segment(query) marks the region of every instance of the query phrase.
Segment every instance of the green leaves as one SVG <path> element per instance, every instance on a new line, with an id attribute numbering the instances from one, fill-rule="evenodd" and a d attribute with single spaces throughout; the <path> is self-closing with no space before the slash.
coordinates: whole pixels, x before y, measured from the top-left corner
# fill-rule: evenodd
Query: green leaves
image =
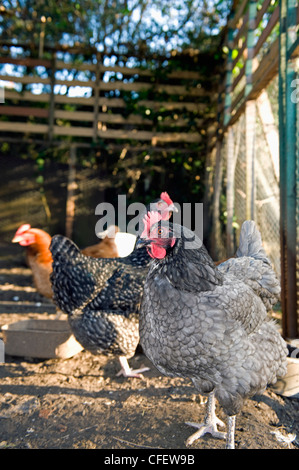
<path id="1" fill-rule="evenodd" d="M 43 33 L 45 44 L 53 45 L 60 43 L 66 43 L 72 45 L 79 43 L 86 46 L 95 45 L 105 52 L 110 51 L 119 52 L 125 48 L 129 49 L 136 48 L 140 50 L 145 47 L 149 50 L 161 53 L 192 47 L 201 49 L 207 45 L 202 38 L 214 38 L 216 32 L 224 25 L 230 4 L 229 0 L 224 0 L 216 2 L 203 2 L 199 0 L 173 0 L 170 6 L 169 0 L 137 0 L 133 1 L 121 0 L 63 0 L 59 2 L 55 0 L 42 1 L 38 0 L 20 0 L 16 2 L 8 0 L 2 0 L 2 10 L 3 16 L 0 25 L 0 39 L 7 39 L 18 38 L 18 42 L 34 42 L 37 46 Z"/>

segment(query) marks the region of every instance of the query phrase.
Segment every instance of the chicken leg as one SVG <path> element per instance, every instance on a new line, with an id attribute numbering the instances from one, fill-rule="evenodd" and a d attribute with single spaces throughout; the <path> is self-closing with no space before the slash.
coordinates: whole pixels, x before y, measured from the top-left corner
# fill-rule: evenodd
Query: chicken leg
<path id="1" fill-rule="evenodd" d="M 228 427 L 226 443 L 226 449 L 235 449 L 234 435 L 235 433 L 235 420 L 236 416 L 235 415 L 233 416 L 228 416 Z"/>
<path id="2" fill-rule="evenodd" d="M 150 369 L 147 367 L 135 370 L 131 369 L 125 356 L 119 356 L 119 361 L 121 365 L 121 369 L 117 374 L 117 376 L 124 375 L 122 376 L 126 377 L 142 378 L 142 372 L 146 372 Z"/>
<path id="3" fill-rule="evenodd" d="M 188 422 L 185 424 L 195 427 L 199 429 L 187 439 L 186 444 L 188 447 L 196 440 L 203 436 L 204 434 L 209 433 L 215 438 L 226 439 L 227 433 L 218 431 L 217 426 L 218 424 L 221 428 L 226 425 L 216 416 L 215 409 L 215 396 L 213 391 L 208 395 L 208 399 L 206 407 L 206 415 L 204 419 L 204 423 L 198 424 L 199 423 Z"/>

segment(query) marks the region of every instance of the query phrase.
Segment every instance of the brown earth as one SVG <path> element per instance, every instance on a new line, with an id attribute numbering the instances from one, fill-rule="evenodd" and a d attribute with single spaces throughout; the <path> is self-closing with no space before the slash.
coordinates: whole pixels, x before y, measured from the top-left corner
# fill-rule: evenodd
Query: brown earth
<path id="1" fill-rule="evenodd" d="M 117 358 L 108 358 L 104 355 L 94 356 L 84 350 L 73 357 L 65 360 L 54 359 L 42 360 L 30 358 L 6 356 L 5 363 L 0 365 L 0 448 L 67 449 L 149 449 L 161 452 L 165 449 L 186 449 L 185 441 L 193 431 L 186 421 L 203 422 L 204 408 L 191 382 L 187 380 L 162 376 L 139 350 L 129 364 L 135 369 L 147 364 L 151 368 L 142 379 L 116 377 L 120 365 Z M 299 398 L 284 398 L 267 389 L 263 395 L 247 400 L 241 413 L 237 418 L 235 440 L 237 449 L 296 449 L 299 445 Z M 32 289 L 32 279 L 21 252 L 11 253 L 5 246 L 0 259 L 0 325 L 27 318 L 55 318 L 55 308 Z M 198 449 L 219 449 L 224 447 L 224 442 L 207 435 L 192 445 L 188 452 Z M 285 438 L 291 433 L 297 436 L 291 444 L 281 440 L 281 436 Z M 222 410 L 218 408 L 217 413 L 220 418 L 226 420 Z"/>

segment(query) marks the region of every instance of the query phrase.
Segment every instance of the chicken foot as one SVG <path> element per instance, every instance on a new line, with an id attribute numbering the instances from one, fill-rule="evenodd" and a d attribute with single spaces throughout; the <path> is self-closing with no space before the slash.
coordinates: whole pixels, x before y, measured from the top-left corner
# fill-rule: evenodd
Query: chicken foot
<path id="1" fill-rule="evenodd" d="M 187 439 L 186 444 L 188 447 L 196 440 L 203 436 L 204 434 L 209 433 L 215 438 L 226 439 L 227 437 L 227 433 L 218 431 L 217 426 L 223 427 L 226 425 L 216 416 L 215 409 L 215 396 L 213 391 L 208 395 L 208 399 L 206 407 L 206 415 L 203 423 L 200 424 L 192 422 L 186 422 L 186 424 L 195 427 L 199 429 Z"/>
<path id="2" fill-rule="evenodd" d="M 119 361 L 121 365 L 121 369 L 117 374 L 117 376 L 123 375 L 125 377 L 143 378 L 142 373 L 148 371 L 149 369 L 150 368 L 146 367 L 139 369 L 134 370 L 130 368 L 126 357 L 124 356 L 119 356 Z"/>

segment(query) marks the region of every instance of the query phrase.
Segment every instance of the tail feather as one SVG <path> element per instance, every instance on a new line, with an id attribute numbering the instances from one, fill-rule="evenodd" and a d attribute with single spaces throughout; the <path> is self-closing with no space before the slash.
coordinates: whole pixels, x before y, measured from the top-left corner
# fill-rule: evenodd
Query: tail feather
<path id="1" fill-rule="evenodd" d="M 52 238 L 50 246 L 50 250 L 52 254 L 53 259 L 63 258 L 75 256 L 76 257 L 79 253 L 80 255 L 80 250 L 75 243 L 66 237 L 65 237 L 61 235 L 54 235 Z"/>
<path id="2" fill-rule="evenodd" d="M 274 271 L 263 247 L 261 235 L 254 221 L 249 220 L 244 222 L 241 229 L 239 245 L 235 258 L 231 258 L 217 267 L 221 272 L 233 274 L 237 278 L 241 279 L 250 286 L 261 299 L 269 312 L 279 300 L 281 288 L 280 283 Z"/>
<path id="3" fill-rule="evenodd" d="M 262 261 L 270 265 L 271 264 L 262 245 L 262 240 L 261 235 L 259 231 L 256 226 L 255 222 L 251 220 L 246 220 L 242 225 L 240 235 L 239 246 L 235 256 L 240 257 L 251 257 Z"/>
<path id="4" fill-rule="evenodd" d="M 53 258 L 52 271 L 50 278 L 54 295 L 54 301 L 62 311 L 69 314 L 84 304 L 88 300 L 95 289 L 96 284 L 95 275 L 95 270 L 92 265 L 93 260 L 83 255 L 77 246 L 72 241 L 65 237 L 60 235 L 55 235 L 52 239 L 50 249 Z"/>

